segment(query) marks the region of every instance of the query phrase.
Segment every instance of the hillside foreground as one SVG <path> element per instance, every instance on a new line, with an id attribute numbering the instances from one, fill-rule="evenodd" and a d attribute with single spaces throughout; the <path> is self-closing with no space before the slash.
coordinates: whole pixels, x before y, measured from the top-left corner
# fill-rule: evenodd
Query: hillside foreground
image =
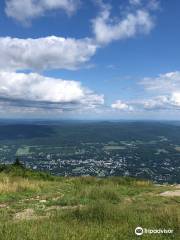
<path id="1" fill-rule="evenodd" d="M 35 172 L 27 170 L 20 166 L 0 166 L 0 239 L 7 240 L 83 240 L 119 240 L 142 239 L 180 239 L 180 195 L 171 193 L 180 191 L 180 186 L 160 185 L 155 185 L 150 182 L 136 179 L 119 177 L 104 178 L 86 177 L 56 177 L 43 173 Z M 152 234 L 144 234 L 140 236 L 135 235 L 135 228 L 139 226 L 148 229 L 172 229 L 174 233 Z"/>

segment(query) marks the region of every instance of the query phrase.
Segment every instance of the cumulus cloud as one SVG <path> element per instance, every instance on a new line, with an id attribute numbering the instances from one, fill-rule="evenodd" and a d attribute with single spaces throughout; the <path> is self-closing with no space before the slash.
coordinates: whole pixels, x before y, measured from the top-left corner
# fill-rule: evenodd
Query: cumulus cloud
<path id="1" fill-rule="evenodd" d="M 114 104 L 112 104 L 112 107 L 118 109 L 129 109 L 129 105 L 135 111 L 152 111 L 157 110 L 155 111 L 162 110 L 180 110 L 180 73 L 179 71 L 176 71 L 167 73 L 163 74 L 158 75 L 160 76 L 154 77 L 147 77 L 140 81 L 139 84 L 143 86 L 146 94 L 147 93 L 148 93 L 147 97 L 144 96 L 143 98 L 131 100 L 124 103 L 122 101 L 118 101 Z"/>
<path id="2" fill-rule="evenodd" d="M 127 11 L 123 12 L 122 18 L 115 18 L 111 17 L 111 6 L 103 4 L 102 0 L 99 0 L 101 7 L 100 13 L 92 22 L 94 37 L 90 39 L 88 38 L 81 39 L 67 38 L 52 36 L 34 39 L 30 38 L 26 39 L 22 39 L 9 37 L 0 37 L 0 110 L 1 112 L 8 108 L 12 112 L 20 108 L 22 111 L 33 112 L 39 109 L 39 111 L 48 111 L 57 110 L 61 112 L 78 110 L 82 111 L 86 109 L 97 110 L 98 107 L 104 105 L 104 95 L 99 95 L 88 89 L 83 87 L 80 82 L 45 77 L 36 73 L 25 74 L 16 72 L 20 70 L 40 71 L 54 69 L 61 69 L 74 70 L 87 63 L 96 52 L 98 47 L 102 47 L 107 44 L 113 41 L 129 38 L 141 33 L 145 34 L 150 32 L 154 25 L 153 19 L 149 8 L 142 5 L 142 0 L 130 0 L 131 7 Z M 68 14 L 74 12 L 77 8 L 79 0 L 6 0 L 6 14 L 11 17 L 21 22 L 26 23 L 37 17 L 42 16 L 48 11 L 58 9 L 64 10 Z M 147 109 L 155 107 L 157 101 L 163 101 L 157 98 L 150 102 L 132 103 L 119 100 L 112 104 L 111 108 L 121 111 L 132 111 L 138 105 Z M 175 105 L 179 104 L 179 97 L 177 92 L 176 94 L 168 95 L 166 102 L 171 101 L 171 105 Z M 109 105 L 107 108 L 111 111 Z M 151 0 L 152 3 L 157 1 Z"/>
<path id="3" fill-rule="evenodd" d="M 12 17 L 18 21 L 25 23 L 29 22 L 31 19 L 36 18 L 40 16 L 42 16 L 48 11 L 59 9 L 63 10 L 67 13 L 70 14 L 76 10 L 78 6 L 79 2 L 78 0 L 6 0 L 6 6 L 5 11 L 8 17 Z"/>
<path id="4" fill-rule="evenodd" d="M 166 94 L 172 93 L 172 91 L 176 91 L 178 88 L 180 91 L 180 71 L 174 71 L 176 72 L 171 72 L 163 74 L 160 74 L 159 76 L 152 78 L 147 77 L 140 81 L 140 84 L 144 86 L 145 90 L 150 91 Z"/>
<path id="5" fill-rule="evenodd" d="M 68 69 L 70 70 L 78 68 L 80 65 L 85 63 L 96 53 L 97 46 L 93 44 L 91 40 L 87 39 L 82 39 L 78 40 L 71 38 L 64 38 L 53 36 L 49 36 L 49 37 L 33 39 L 23 39 L 7 37 L 1 37 L 0 40 L 0 69 L 5 70 L 18 70 L 31 69 L 35 70 L 58 69 Z"/>
<path id="6" fill-rule="evenodd" d="M 106 5 L 101 2 L 101 9 L 102 9 L 98 17 L 93 20 L 93 30 L 95 35 L 96 41 L 100 44 L 107 44 L 115 40 L 119 40 L 129 38 L 134 36 L 139 33 L 141 33 L 146 34 L 150 32 L 154 25 L 154 23 L 152 17 L 148 11 L 149 10 L 142 9 L 138 9 L 133 12 L 129 12 L 124 16 L 126 17 L 118 19 L 113 19 L 111 16 L 111 7 L 110 5 Z M 136 1 L 137 4 L 140 1 Z"/>
<path id="7" fill-rule="evenodd" d="M 171 72 L 163 74 L 160 74 L 159 76 L 152 78 L 147 77 L 140 81 L 140 85 L 142 85 L 147 92 L 152 94 L 152 97 L 149 99 L 142 100 L 138 102 L 138 104 L 148 110 L 159 109 L 180 109 L 180 72 L 178 71 L 174 71 L 176 72 Z"/>
<path id="8" fill-rule="evenodd" d="M 126 103 L 120 100 L 118 100 L 110 106 L 112 107 L 112 108 L 117 110 L 126 111 L 132 111 L 133 109 L 133 107 Z"/>
<path id="9" fill-rule="evenodd" d="M 168 96 L 167 95 L 163 95 L 147 98 L 135 100 L 128 101 L 125 103 L 120 100 L 118 100 L 113 104 L 110 106 L 114 109 L 122 111 L 137 112 L 148 111 L 171 110 L 180 109 L 180 92 L 172 93 L 172 94 Z"/>
<path id="10" fill-rule="evenodd" d="M 156 96 L 151 98 L 139 100 L 140 101 L 136 101 L 133 103 L 136 109 L 145 110 L 175 110 L 180 109 L 180 92 L 176 92 L 169 95 Z"/>
<path id="11" fill-rule="evenodd" d="M 171 101 L 172 105 L 173 105 L 180 108 L 180 91 L 178 92 L 173 92 L 171 97 Z"/>
<path id="12" fill-rule="evenodd" d="M 132 12 L 127 13 L 124 18 L 113 20 L 110 15 L 111 10 L 111 6 L 107 5 L 100 1 L 101 9 L 100 14 L 93 21 L 93 31 L 95 35 L 93 38 L 76 39 L 72 38 L 67 38 L 52 36 L 34 39 L 30 38 L 26 39 L 13 38 L 9 37 L 0 37 L 0 44 L 1 45 L 0 52 L 0 69 L 5 70 L 33 70 L 64 69 L 73 70 L 71 69 L 76 69 L 90 60 L 92 56 L 96 53 L 97 48 L 116 40 L 132 37 L 138 33 L 148 33 L 152 28 L 154 24 L 151 15 L 146 8 L 141 9 L 141 7 Z M 23 20 L 44 13 L 46 9 L 63 8 L 64 10 L 71 11 L 75 10 L 79 1 L 71 0 L 23 0 L 7 0 L 6 5 L 6 13 L 10 16 Z M 137 0 L 132 1 L 138 2 Z"/>
<path id="13" fill-rule="evenodd" d="M 34 73 L 27 74 L 21 73 L 4 72 L 0 71 L 0 103 L 1 107 L 6 105 L 18 107 L 50 109 L 54 109 L 71 110 L 76 109 L 80 107 L 87 109 L 88 108 L 94 108 L 104 103 L 104 95 L 98 95 L 92 91 L 83 87 L 80 82 L 53 78 L 47 77 Z"/>
<path id="14" fill-rule="evenodd" d="M 138 106 L 139 109 L 150 110 L 156 110 L 165 109 L 169 108 L 170 101 L 169 97 L 165 96 L 157 96 L 152 98 L 141 100 L 140 100 L 135 103 L 136 107 Z"/>

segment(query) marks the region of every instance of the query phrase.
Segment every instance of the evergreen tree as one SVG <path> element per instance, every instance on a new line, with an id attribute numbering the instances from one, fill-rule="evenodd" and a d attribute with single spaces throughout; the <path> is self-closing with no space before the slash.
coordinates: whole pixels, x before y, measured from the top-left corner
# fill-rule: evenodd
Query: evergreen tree
<path id="1" fill-rule="evenodd" d="M 14 167 L 15 166 L 23 167 L 23 165 L 20 161 L 18 157 L 16 157 L 16 159 L 14 163 Z"/>

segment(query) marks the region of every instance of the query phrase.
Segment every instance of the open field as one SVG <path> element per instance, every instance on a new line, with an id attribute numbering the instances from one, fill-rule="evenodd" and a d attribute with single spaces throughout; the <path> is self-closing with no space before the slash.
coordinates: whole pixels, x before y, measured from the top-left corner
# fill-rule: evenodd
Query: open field
<path id="1" fill-rule="evenodd" d="M 172 234 L 144 234 L 142 239 L 178 239 L 179 235 L 180 217 L 180 196 L 163 196 L 163 193 L 169 191 L 177 191 L 179 187 L 166 185 L 154 185 L 150 182 L 128 178 L 113 177 L 107 178 L 81 177 L 54 177 L 44 173 L 40 173 L 27 170 L 20 167 L 11 167 L 1 168 L 0 179 L 0 239 L 7 240 L 15 240 L 19 239 L 28 240 L 53 240 L 57 239 L 66 240 L 124 240 L 135 239 L 138 237 L 134 234 L 134 230 L 138 225 L 144 228 L 171 229 L 175 232 Z"/>
<path id="2" fill-rule="evenodd" d="M 123 146 L 109 145 L 105 145 L 104 148 L 104 150 L 108 151 L 109 149 L 109 151 L 118 150 L 124 150 L 127 148 Z"/>

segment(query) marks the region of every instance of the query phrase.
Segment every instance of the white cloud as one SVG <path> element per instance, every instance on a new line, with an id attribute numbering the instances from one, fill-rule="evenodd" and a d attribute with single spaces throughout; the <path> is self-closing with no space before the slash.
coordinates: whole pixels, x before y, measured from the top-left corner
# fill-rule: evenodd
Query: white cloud
<path id="1" fill-rule="evenodd" d="M 153 109 L 180 109 L 180 72 L 178 71 L 174 71 L 176 72 L 171 72 L 163 74 L 160 74 L 159 76 L 152 78 L 147 77 L 143 79 L 140 83 L 144 88 L 147 92 L 152 94 L 152 97 L 149 99 L 139 101 L 139 104 L 145 108 L 150 110 Z"/>
<path id="2" fill-rule="evenodd" d="M 180 109 L 180 91 L 178 92 L 173 92 L 170 99 L 171 100 L 171 104 L 176 107 L 179 107 Z"/>
<path id="3" fill-rule="evenodd" d="M 132 112 L 141 112 L 145 110 L 146 111 L 154 111 L 176 109 L 180 108 L 180 92 L 179 95 L 173 96 L 156 96 L 154 97 L 141 99 L 128 101 L 125 103 L 119 100 L 115 103 L 110 106 L 113 108 L 119 110 Z"/>
<path id="4" fill-rule="evenodd" d="M 43 16 L 47 11 L 59 9 L 63 10 L 67 13 L 70 14 L 76 10 L 78 6 L 79 2 L 78 0 L 6 0 L 6 6 L 5 11 L 7 15 L 8 16 L 13 18 L 17 20 L 18 21 L 25 23 L 29 22 L 31 19 L 36 18 L 40 16 Z"/>
<path id="5" fill-rule="evenodd" d="M 132 37 L 139 33 L 147 33 L 153 28 L 153 20 L 148 10 L 141 10 L 140 8 L 131 13 L 127 13 L 123 19 L 113 20 L 110 15 L 111 6 L 103 4 L 100 0 L 101 10 L 100 15 L 92 21 L 93 23 L 93 31 L 95 35 L 94 39 L 87 38 L 81 39 L 67 38 L 52 36 L 33 39 L 29 38 L 27 39 L 23 39 L 7 37 L 1 37 L 0 40 L 0 70 L 33 70 L 64 69 L 71 70 L 76 69 L 90 60 L 92 56 L 96 53 L 98 47 L 102 46 L 103 44 L 107 44 L 114 40 L 122 39 Z M 47 9 L 64 8 L 64 10 L 71 11 L 75 10 L 79 1 L 71 0 L 23 0 L 8 0 L 6 3 L 6 11 L 9 16 L 16 16 L 26 20 L 39 14 Z"/>
<path id="6" fill-rule="evenodd" d="M 133 109 L 133 107 L 126 103 L 121 101 L 122 100 L 118 100 L 110 106 L 114 109 L 125 111 L 132 111 Z"/>
<path id="7" fill-rule="evenodd" d="M 146 34 L 150 32 L 154 25 L 152 17 L 148 11 L 139 9 L 132 13 L 127 13 L 124 18 L 120 19 L 113 19 L 110 14 L 111 9 L 110 5 L 106 5 L 101 2 L 101 10 L 100 14 L 97 18 L 93 20 L 93 30 L 95 35 L 96 41 L 100 44 L 107 44 L 115 40 L 117 40 L 129 38 L 134 36 L 139 33 L 141 33 Z"/>
<path id="8" fill-rule="evenodd" d="M 152 78 L 147 77 L 143 79 L 140 83 L 144 88 L 144 90 L 148 92 L 148 97 L 144 96 L 144 98 L 132 100 L 125 103 L 118 101 L 114 104 L 112 104 L 112 107 L 118 109 L 129 109 L 130 105 L 134 111 L 142 111 L 147 110 L 151 111 L 166 110 L 180 110 L 180 72 L 178 71 L 174 71 L 176 72 L 171 72 L 163 74 L 160 74 L 159 76 Z"/>
<path id="9" fill-rule="evenodd" d="M 172 114 L 172 113 L 176 114 L 179 112 L 180 108 L 180 72 L 178 71 L 174 71 L 176 72 L 171 72 L 163 74 L 158 75 L 160 76 L 154 77 L 147 77 L 140 81 L 139 84 L 143 86 L 145 91 L 143 95 L 138 100 L 138 98 L 126 101 L 126 102 L 120 101 L 122 100 L 118 100 L 110 106 L 114 109 L 115 109 L 123 111 L 127 111 L 138 114 L 141 113 L 148 114 L 148 112 L 158 113 L 158 112 L 162 113 L 163 111 L 166 115 L 166 112 Z"/>
<path id="10" fill-rule="evenodd" d="M 140 102 L 136 102 L 133 104 L 137 107 L 136 108 L 142 109 L 140 108 L 147 110 L 161 110 L 180 109 L 180 92 L 173 92 L 172 94 L 153 97 L 148 99 L 142 100 L 138 101 Z"/>
<path id="11" fill-rule="evenodd" d="M 155 10 L 160 9 L 160 0 L 151 0 L 147 2 L 149 3 L 148 4 L 147 7 L 152 10 Z"/>
<path id="12" fill-rule="evenodd" d="M 97 48 L 116 40 L 126 39 L 134 36 L 140 33 L 149 33 L 154 26 L 153 19 L 150 12 L 150 8 L 144 7 L 141 0 L 130 0 L 131 6 L 128 11 L 123 13 L 123 18 L 116 19 L 111 16 L 111 6 L 105 4 L 100 0 L 101 7 L 101 11 L 97 18 L 93 20 L 93 30 L 95 37 L 91 39 L 87 38 L 81 39 L 67 38 L 52 36 L 33 39 L 23 39 L 8 37 L 0 37 L 0 112 L 7 111 L 12 112 L 23 111 L 31 113 L 36 111 L 40 111 L 44 112 L 58 110 L 59 112 L 70 111 L 98 111 L 99 105 L 103 111 L 104 95 L 99 95 L 88 89 L 83 87 L 80 82 L 45 77 L 36 73 L 27 74 L 14 72 L 20 70 L 24 70 L 41 71 L 51 69 L 64 69 L 71 70 L 76 69 L 88 62 L 92 56 L 96 53 Z M 77 9 L 79 0 L 6 0 L 6 15 L 24 23 L 28 23 L 33 19 L 44 15 L 47 11 L 60 9 L 69 14 L 73 12 Z M 167 95 L 158 96 L 154 98 L 138 102 L 125 102 L 118 100 L 110 106 L 111 108 L 121 111 L 131 112 L 138 106 L 145 109 L 162 108 L 165 106 L 180 106 L 180 95 L 178 91 Z M 179 84 L 179 80 L 180 72 L 166 74 L 166 78 L 170 81 L 169 76 L 175 78 L 175 85 Z M 150 85 L 144 82 L 148 79 L 144 79 L 142 84 L 148 89 L 155 87 L 155 84 Z M 160 75 L 159 79 L 151 79 L 152 82 L 156 80 L 162 84 L 162 76 Z M 109 105 L 106 111 L 116 112 L 111 110 Z M 156 3 L 156 0 L 151 0 L 151 3 Z"/>
<path id="13" fill-rule="evenodd" d="M 35 70 L 58 69 L 77 69 L 80 65 L 85 63 L 95 54 L 97 47 L 93 44 L 91 40 L 87 39 L 82 39 L 78 40 L 70 38 L 64 38 L 53 36 L 48 37 L 35 39 L 23 39 L 7 37 L 1 37 L 0 40 L 0 69 L 5 70 L 14 70 L 31 69 Z"/>
<path id="14" fill-rule="evenodd" d="M 171 72 L 163 74 L 161 74 L 157 77 L 151 78 L 147 78 L 147 77 L 143 79 L 140 83 L 140 84 L 144 86 L 145 90 L 151 91 L 153 92 L 167 94 L 172 93 L 172 92 L 177 90 L 178 88 L 180 91 L 180 71 L 174 71 L 176 72 Z"/>
<path id="15" fill-rule="evenodd" d="M 129 3 L 132 5 L 140 5 L 142 1 L 143 0 L 129 0 Z"/>
<path id="16" fill-rule="evenodd" d="M 27 74 L 21 73 L 4 72 L 0 72 L 0 105 L 2 106 L 7 104 L 11 106 L 32 108 L 53 109 L 68 109 L 72 110 L 80 107 L 85 109 L 90 108 L 94 108 L 104 103 L 104 95 L 98 95 L 90 90 L 83 87 L 80 82 L 58 79 L 47 77 L 34 73 Z"/>
<path id="17" fill-rule="evenodd" d="M 134 6 L 132 7 L 137 7 L 141 6 L 146 8 L 147 9 L 151 10 L 155 10 L 159 9 L 160 4 L 159 0 L 129 0 L 130 5 Z"/>
<path id="18" fill-rule="evenodd" d="M 170 100 L 167 96 L 156 96 L 156 97 L 148 99 L 142 100 L 136 103 L 138 107 L 142 108 L 146 110 L 154 110 L 165 109 L 169 108 Z"/>

